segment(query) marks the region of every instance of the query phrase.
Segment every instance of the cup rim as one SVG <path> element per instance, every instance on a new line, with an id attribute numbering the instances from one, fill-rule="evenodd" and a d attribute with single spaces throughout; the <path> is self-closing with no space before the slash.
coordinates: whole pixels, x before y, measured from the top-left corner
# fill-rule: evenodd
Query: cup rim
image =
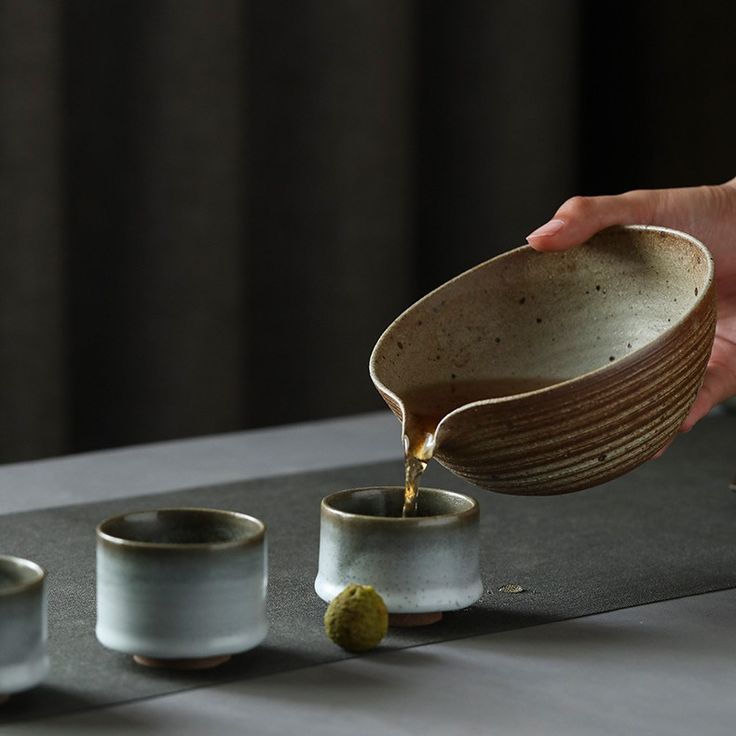
<path id="1" fill-rule="evenodd" d="M 46 570 L 40 565 L 32 560 L 12 555 L 0 555 L 0 565 L 7 563 L 12 566 L 24 568 L 32 573 L 33 577 L 29 580 L 16 582 L 9 586 L 0 588 L 0 597 L 17 594 L 21 592 L 32 590 L 44 584 L 47 574 Z"/>
<path id="2" fill-rule="evenodd" d="M 264 522 L 254 516 L 231 510 L 202 507 L 182 507 L 162 507 L 150 509 L 140 509 L 129 511 L 106 518 L 96 526 L 96 535 L 98 540 L 123 548 L 171 550 L 216 550 L 241 547 L 260 544 L 265 539 L 266 527 Z M 252 536 L 224 541 L 200 542 L 187 543 L 179 542 L 151 542 L 129 539 L 106 531 L 105 527 L 121 521 L 128 517 L 145 514 L 156 514 L 162 512 L 196 512 L 208 516 L 225 516 L 255 524 L 257 528 Z"/>
<path id="3" fill-rule="evenodd" d="M 366 491 L 393 491 L 403 493 L 405 487 L 397 485 L 376 485 L 345 489 L 331 493 L 322 498 L 320 506 L 323 512 L 343 519 L 367 520 L 373 523 L 415 525 L 439 522 L 446 520 L 460 520 L 476 516 L 479 512 L 479 502 L 471 496 L 460 492 L 436 488 L 423 487 L 419 490 L 420 495 L 425 492 L 439 493 L 445 496 L 454 496 L 470 503 L 468 508 L 452 513 L 438 514 L 427 516 L 392 517 L 353 513 L 334 508 L 330 503 L 334 499 Z"/>

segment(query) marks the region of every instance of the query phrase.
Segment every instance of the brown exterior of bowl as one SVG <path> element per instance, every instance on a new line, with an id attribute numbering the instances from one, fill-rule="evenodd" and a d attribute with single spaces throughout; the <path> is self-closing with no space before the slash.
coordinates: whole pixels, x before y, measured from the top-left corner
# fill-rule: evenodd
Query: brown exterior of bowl
<path id="1" fill-rule="evenodd" d="M 634 226 L 604 230 L 582 247 L 563 253 L 540 254 L 525 246 L 488 261 L 441 286 L 408 309 L 381 336 L 371 356 L 370 369 L 374 383 L 396 416 L 403 419 L 403 396 L 417 386 L 458 379 L 551 377 L 557 382 L 536 391 L 474 402 L 451 412 L 438 424 L 436 458 L 453 472 L 479 486 L 503 493 L 545 495 L 571 492 L 601 484 L 635 468 L 671 441 L 689 410 L 700 387 L 713 342 L 716 312 L 712 260 L 706 248 L 692 237 L 664 228 Z"/>

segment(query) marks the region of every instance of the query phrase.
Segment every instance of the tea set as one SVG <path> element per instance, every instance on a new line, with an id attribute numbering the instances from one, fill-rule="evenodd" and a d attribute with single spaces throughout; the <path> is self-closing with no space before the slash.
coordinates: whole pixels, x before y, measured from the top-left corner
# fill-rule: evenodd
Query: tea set
<path id="1" fill-rule="evenodd" d="M 712 260 L 706 248 L 687 234 L 653 226 L 628 226 L 602 231 L 582 247 L 562 253 L 539 254 L 526 245 L 485 262 L 437 288 L 400 315 L 380 337 L 369 360 L 372 382 L 400 421 L 405 417 L 404 397 L 417 387 L 451 381 L 554 376 L 560 379 L 527 392 L 475 401 L 452 410 L 437 424 L 435 457 L 452 472 L 478 486 L 504 493 L 542 495 L 572 492 L 603 483 L 643 463 L 672 439 L 699 390 L 714 336 L 715 306 Z M 96 529 L 97 638 L 101 645 L 152 667 L 211 668 L 262 643 L 267 635 L 267 532 L 262 521 L 242 513 L 211 508 L 166 508 L 122 514 L 102 521 Z M 478 501 L 461 493 L 422 487 L 416 516 L 401 516 L 404 486 L 351 489 L 329 494 L 321 501 L 318 569 L 314 586 L 317 595 L 328 603 L 351 582 L 370 584 L 382 595 L 390 614 L 431 622 L 445 612 L 472 606 L 482 595 Z M 37 686 L 47 676 L 47 573 L 33 561 L 0 555 L 0 697 Z"/>

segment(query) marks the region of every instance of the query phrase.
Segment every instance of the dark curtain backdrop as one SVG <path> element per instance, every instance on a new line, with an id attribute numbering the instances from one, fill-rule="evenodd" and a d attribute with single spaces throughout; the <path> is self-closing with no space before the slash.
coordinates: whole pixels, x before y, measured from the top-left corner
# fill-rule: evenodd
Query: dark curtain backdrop
<path id="1" fill-rule="evenodd" d="M 381 407 L 367 374 L 369 352 L 383 328 L 417 297 L 467 267 L 515 246 L 573 193 L 604 193 L 630 188 L 723 181 L 733 175 L 736 4 L 673 2 L 618 3 L 547 0 L 428 2 L 401 0 L 0 0 L 0 461 L 8 461 L 358 412 Z"/>

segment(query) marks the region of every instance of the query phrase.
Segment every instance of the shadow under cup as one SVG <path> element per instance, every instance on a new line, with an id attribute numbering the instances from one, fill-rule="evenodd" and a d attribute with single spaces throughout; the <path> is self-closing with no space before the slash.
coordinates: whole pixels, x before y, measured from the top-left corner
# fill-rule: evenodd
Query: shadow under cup
<path id="1" fill-rule="evenodd" d="M 417 516 L 401 518 L 404 488 L 396 486 L 353 489 L 335 493 L 322 499 L 321 510 L 319 569 L 315 584 L 316 593 L 328 603 L 350 583 L 371 585 L 382 596 L 390 614 L 420 614 L 456 610 L 469 606 L 481 597 L 483 590 L 480 574 L 479 555 L 479 506 L 473 498 L 462 494 L 438 489 L 424 488 L 419 492 Z"/>
<path id="2" fill-rule="evenodd" d="M 133 655 L 141 664 L 190 668 L 211 667 L 226 661 L 230 655 L 251 649 L 263 641 L 268 629 L 265 611 L 267 572 L 265 526 L 258 519 L 239 513 L 214 509 L 176 508 L 130 513 L 104 520 L 97 528 L 97 638 L 105 647 Z"/>

